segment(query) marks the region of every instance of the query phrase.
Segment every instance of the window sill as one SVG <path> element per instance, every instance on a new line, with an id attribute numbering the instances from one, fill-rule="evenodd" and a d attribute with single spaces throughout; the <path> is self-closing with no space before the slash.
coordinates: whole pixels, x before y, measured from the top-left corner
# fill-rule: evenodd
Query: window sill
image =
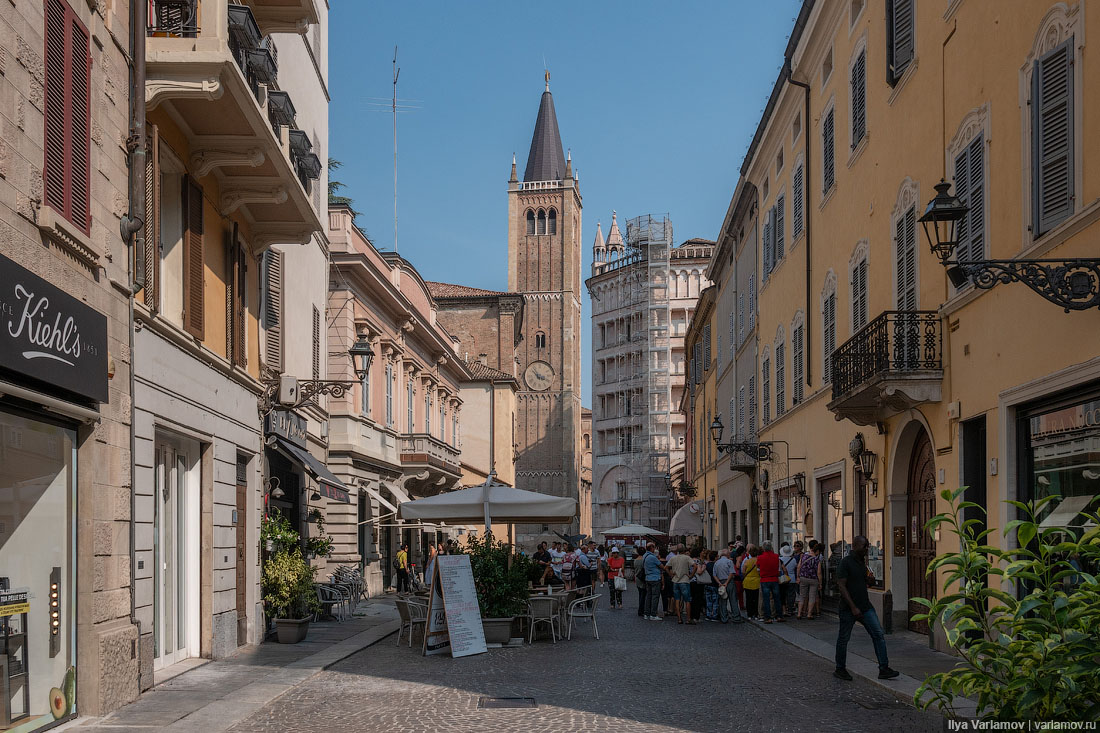
<path id="1" fill-rule="evenodd" d="M 865 130 L 864 134 L 860 141 L 856 144 L 854 148 L 850 148 L 850 155 L 846 167 L 851 168 L 854 164 L 862 155 L 865 149 L 867 148 L 870 135 L 869 130 Z"/>
<path id="2" fill-rule="evenodd" d="M 57 245 L 76 257 L 83 264 L 92 269 L 98 267 L 100 257 L 102 253 L 93 245 L 91 238 L 72 224 L 51 206 L 44 204 L 38 208 L 35 223 L 41 233 Z"/>
<path id="3" fill-rule="evenodd" d="M 899 95 L 915 72 L 918 66 L 919 58 L 914 52 L 913 59 L 893 87 L 887 101 L 888 105 L 893 105 L 895 100 Z"/>
<path id="4" fill-rule="evenodd" d="M 819 210 L 823 210 L 832 197 L 837 188 L 836 182 L 834 181 L 830 188 L 823 193 L 822 198 L 819 204 Z"/>

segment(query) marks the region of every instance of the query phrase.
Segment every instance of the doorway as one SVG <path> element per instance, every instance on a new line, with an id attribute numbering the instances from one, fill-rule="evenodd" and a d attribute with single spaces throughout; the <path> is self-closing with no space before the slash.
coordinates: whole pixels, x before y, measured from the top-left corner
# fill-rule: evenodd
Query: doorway
<path id="1" fill-rule="evenodd" d="M 821 521 L 819 542 L 822 544 L 821 559 L 825 564 L 825 582 L 821 592 L 822 598 L 829 603 L 830 607 L 835 603 L 838 596 L 835 572 L 843 553 L 842 492 L 842 478 L 837 474 L 819 480 Z"/>
<path id="2" fill-rule="evenodd" d="M 923 606 L 912 601 L 914 597 L 932 599 L 936 594 L 936 577 L 926 575 L 927 566 L 935 558 L 935 544 L 931 534 L 923 526 L 936 512 L 936 482 L 934 453 L 928 433 L 922 427 L 915 441 L 909 464 L 906 499 L 909 537 L 907 556 L 907 569 L 908 629 L 927 635 L 930 630 L 926 621 L 913 621 L 913 615 L 927 612 Z"/>
<path id="3" fill-rule="evenodd" d="M 156 445 L 153 548 L 154 556 L 154 669 L 160 669 L 192 656 L 198 656 L 200 608 L 199 587 L 199 448 L 192 441 L 158 435 Z"/>
<path id="4" fill-rule="evenodd" d="M 238 455 L 236 465 L 236 508 L 234 512 L 234 518 L 236 537 L 236 598 L 237 620 L 237 646 L 247 644 L 248 638 L 247 563 L 246 564 L 247 546 L 248 513 L 247 509 L 248 491 L 247 482 L 248 460 L 246 456 Z"/>

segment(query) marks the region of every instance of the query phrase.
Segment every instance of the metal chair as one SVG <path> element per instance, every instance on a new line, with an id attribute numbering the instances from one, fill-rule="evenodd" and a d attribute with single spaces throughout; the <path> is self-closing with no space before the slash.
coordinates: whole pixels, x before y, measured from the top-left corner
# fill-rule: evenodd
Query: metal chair
<path id="1" fill-rule="evenodd" d="M 408 628 L 408 638 L 409 646 L 411 649 L 414 629 L 418 625 L 426 628 L 426 608 L 423 609 L 423 613 L 419 612 L 421 608 L 420 604 L 410 604 L 406 598 L 398 597 L 395 602 L 400 619 L 399 633 L 397 639 L 397 645 L 400 646 L 402 636 Z"/>
<path id="2" fill-rule="evenodd" d="M 421 626 L 422 636 L 426 633 L 426 629 L 428 608 L 427 603 L 413 598 L 408 598 L 406 601 L 410 619 L 410 623 L 413 628 L 417 626 Z M 410 629 L 409 642 L 409 647 L 412 648 L 412 633 Z"/>
<path id="3" fill-rule="evenodd" d="M 596 622 L 596 610 L 603 595 L 597 594 L 593 594 L 579 598 L 571 603 L 568 610 L 568 624 L 566 638 L 571 640 L 571 631 L 577 618 L 588 618 L 592 621 L 595 638 L 599 640 L 598 630 Z"/>
<path id="4" fill-rule="evenodd" d="M 539 624 L 546 624 L 550 627 L 553 644 L 557 639 L 560 634 L 560 626 L 559 599 L 547 596 L 528 598 L 528 643 L 533 643 L 534 632 Z"/>
<path id="5" fill-rule="evenodd" d="M 335 587 L 327 584 L 319 583 L 314 584 L 318 599 L 329 615 L 341 622 L 345 619 L 342 607 L 344 600 L 343 594 Z"/>

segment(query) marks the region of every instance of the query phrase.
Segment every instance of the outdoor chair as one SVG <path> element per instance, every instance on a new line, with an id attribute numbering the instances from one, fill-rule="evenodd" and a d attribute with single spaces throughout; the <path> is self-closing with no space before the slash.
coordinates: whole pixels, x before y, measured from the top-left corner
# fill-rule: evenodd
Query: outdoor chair
<path id="1" fill-rule="evenodd" d="M 539 624 L 547 624 L 550 628 L 552 640 L 555 644 L 560 632 L 560 626 L 561 620 L 559 610 L 559 599 L 548 596 L 537 596 L 529 598 L 527 603 L 528 611 L 528 643 L 533 643 L 535 630 Z"/>
<path id="2" fill-rule="evenodd" d="M 593 594 L 577 599 L 571 603 L 568 610 L 568 624 L 566 638 L 571 640 L 571 632 L 577 618 L 588 618 L 592 621 L 595 638 L 599 640 L 598 630 L 596 620 L 596 610 L 603 595 L 597 594 Z"/>
<path id="3" fill-rule="evenodd" d="M 333 576 L 330 576 L 331 582 L 326 586 L 333 591 L 335 595 L 339 597 L 339 603 L 341 607 L 346 607 L 345 617 L 351 616 L 354 610 L 353 592 L 352 587 L 349 583 L 340 581 Z"/>
<path id="4" fill-rule="evenodd" d="M 400 646 L 402 635 L 408 630 L 409 646 L 411 649 L 414 629 L 417 625 L 426 628 L 426 608 L 415 603 L 410 604 L 408 599 L 399 597 L 395 601 L 400 619 L 399 633 L 397 639 L 397 645 Z"/>
<path id="5" fill-rule="evenodd" d="M 322 615 L 330 615 L 338 621 L 344 621 L 344 615 L 342 609 L 344 598 L 343 594 L 333 586 L 321 583 L 315 583 L 314 585 L 317 595 L 319 601 L 322 605 Z"/>

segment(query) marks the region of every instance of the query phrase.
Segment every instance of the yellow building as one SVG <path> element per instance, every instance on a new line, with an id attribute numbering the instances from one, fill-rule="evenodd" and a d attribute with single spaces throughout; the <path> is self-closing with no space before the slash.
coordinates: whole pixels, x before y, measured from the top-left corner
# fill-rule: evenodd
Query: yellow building
<path id="1" fill-rule="evenodd" d="M 715 301 L 718 289 L 711 285 L 701 292 L 685 336 L 685 352 L 688 357 L 687 387 L 684 392 L 681 407 L 686 422 L 685 469 L 681 490 L 689 486 L 694 488 L 694 501 L 698 503 L 702 520 L 704 545 L 709 548 L 717 548 L 716 506 L 718 501 L 718 452 L 710 436 L 709 428 L 715 416 L 715 397 L 718 378 L 713 343 L 713 335 L 717 326 Z"/>
<path id="2" fill-rule="evenodd" d="M 759 441 L 773 441 L 771 459 L 757 467 L 759 536 L 772 539 L 815 538 L 827 544 L 828 568 L 833 568 L 856 534 L 867 535 L 878 586 L 873 598 L 893 626 L 925 632 L 907 598 L 935 595 L 940 582 L 924 575 L 935 552 L 958 546 L 954 537 L 927 535 L 921 526 L 946 506 L 937 492 L 967 484 L 967 498 L 988 508 L 990 526 L 1001 527 L 1016 514 L 1004 501 L 1060 493 L 1077 505 L 1100 492 L 1100 382 L 1100 315 L 1094 309 L 1065 312 L 1020 282 L 1004 282 L 987 289 L 961 279 L 956 288 L 918 223 L 942 178 L 970 209 L 959 226 L 958 260 L 1097 257 L 1100 182 L 1087 165 L 1100 154 L 1100 143 L 1084 134 L 1098 125 L 1089 90 L 1100 86 L 1100 62 L 1083 51 L 1100 33 L 1100 16 L 1086 15 L 1084 2 L 890 0 L 883 6 L 863 0 L 824 2 L 806 0 L 789 41 L 782 70 L 742 167 L 742 178 L 719 237 L 719 255 L 749 247 L 758 255 L 749 259 L 759 287 L 757 307 L 730 321 L 754 318 L 757 359 Z M 1097 292 L 1097 276 L 1083 273 L 1077 283 L 1084 293 Z M 744 287 L 741 276 L 721 279 L 720 288 Z M 754 205 L 734 205 L 748 191 Z M 835 595 L 835 583 L 826 582 L 826 598 Z M 1066 523 L 1057 511 L 1047 523 Z"/>

